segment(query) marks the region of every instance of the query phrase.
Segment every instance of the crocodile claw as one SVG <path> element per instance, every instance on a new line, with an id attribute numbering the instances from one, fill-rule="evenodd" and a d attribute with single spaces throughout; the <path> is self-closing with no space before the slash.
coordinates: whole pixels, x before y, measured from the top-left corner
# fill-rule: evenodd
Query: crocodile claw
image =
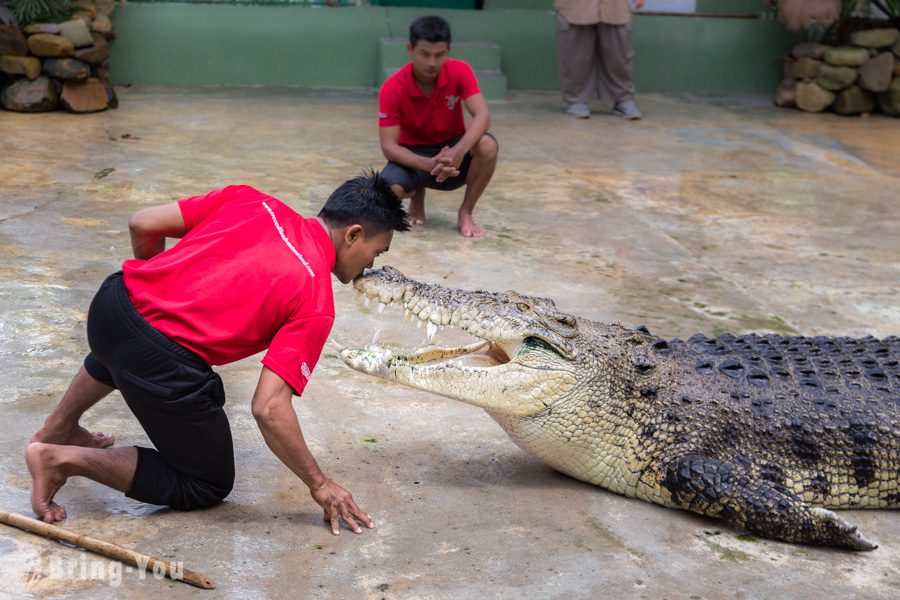
<path id="1" fill-rule="evenodd" d="M 867 540 L 859 531 L 857 527 L 843 519 L 833 512 L 827 509 L 816 507 L 811 510 L 817 517 L 829 523 L 833 527 L 832 543 L 841 546 L 854 550 L 861 551 L 868 551 L 875 550 L 879 546 Z"/>

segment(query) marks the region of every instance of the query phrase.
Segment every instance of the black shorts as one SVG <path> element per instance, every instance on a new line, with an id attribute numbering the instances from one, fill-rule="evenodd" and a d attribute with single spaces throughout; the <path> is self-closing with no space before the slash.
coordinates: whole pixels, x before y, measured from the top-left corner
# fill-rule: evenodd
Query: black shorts
<path id="1" fill-rule="evenodd" d="M 460 166 L 458 175 L 438 183 L 435 176 L 424 170 L 410 168 L 391 161 L 387 163 L 380 174 L 392 185 L 397 183 L 407 192 L 414 192 L 424 188 L 446 191 L 452 191 L 465 185 L 473 154 L 467 152 Z M 444 143 L 427 145 L 404 145 L 404 147 L 421 156 L 434 157 L 446 146 L 453 147 L 463 136 L 459 136 Z M 485 133 L 490 137 L 496 141 L 495 137 L 489 133 Z"/>
<path id="2" fill-rule="evenodd" d="M 132 484 L 126 495 L 139 501 L 186 510 L 212 505 L 225 498 L 232 489 L 234 478 L 234 464 L 231 431 L 223 406 L 225 397 L 221 378 L 198 355 L 166 337 L 145 321 L 132 305 L 125 287 L 122 272 L 117 272 L 106 279 L 93 299 L 88 313 L 87 330 L 90 352 L 84 360 L 85 369 L 94 379 L 118 389 L 156 449 L 138 447 L 137 467 Z"/>

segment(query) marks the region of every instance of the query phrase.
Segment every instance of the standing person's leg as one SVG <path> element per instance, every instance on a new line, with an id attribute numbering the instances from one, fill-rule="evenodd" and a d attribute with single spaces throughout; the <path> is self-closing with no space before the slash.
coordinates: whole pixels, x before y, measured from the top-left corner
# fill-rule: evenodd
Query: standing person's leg
<path id="1" fill-rule="evenodd" d="M 47 418 L 42 428 L 32 436 L 30 441 L 98 448 L 110 447 L 114 442 L 114 436 L 89 431 L 79 425 L 80 418 L 88 409 L 115 389 L 91 376 L 82 365 L 73 379 L 59 403 Z"/>
<path id="2" fill-rule="evenodd" d="M 465 237 L 472 237 L 479 238 L 484 236 L 484 229 L 476 224 L 472 215 L 474 208 L 490 181 L 494 172 L 498 155 L 498 144 L 492 136 L 485 134 L 469 152 L 472 156 L 466 180 L 466 187 L 463 201 L 458 212 L 458 232 Z"/>
<path id="3" fill-rule="evenodd" d="M 595 79 L 596 46 L 594 25 L 573 25 L 557 12 L 556 19 L 556 40 L 562 97 L 569 106 L 567 113 L 575 118 L 587 118 L 591 115 L 587 104 L 593 99 L 596 86 Z"/>
<path id="4" fill-rule="evenodd" d="M 621 25 L 597 24 L 597 41 L 600 57 L 598 68 L 598 94 L 600 98 L 615 103 L 614 113 L 630 120 L 640 119 L 642 115 L 634 102 L 635 89 L 633 81 L 633 61 L 634 55 L 632 43 L 632 23 Z"/>

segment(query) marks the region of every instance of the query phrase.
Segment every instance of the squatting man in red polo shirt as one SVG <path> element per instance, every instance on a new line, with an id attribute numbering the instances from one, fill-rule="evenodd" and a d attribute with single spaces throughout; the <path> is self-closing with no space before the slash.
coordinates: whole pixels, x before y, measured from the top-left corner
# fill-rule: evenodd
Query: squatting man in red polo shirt
<path id="1" fill-rule="evenodd" d="M 472 211 L 493 176 L 498 154 L 498 142 L 488 131 L 490 120 L 488 106 L 472 70 L 466 62 L 449 58 L 451 35 L 449 24 L 440 16 L 425 16 L 411 23 L 408 50 L 412 60 L 383 83 L 379 97 L 379 127 L 381 148 L 388 161 L 382 172 L 399 198 L 410 198 L 409 215 L 411 225 L 423 226 L 425 222 L 425 189 L 454 190 L 465 185 L 464 199 L 458 211 L 458 231 L 465 237 L 482 237 L 485 231 L 473 221 Z M 467 128 L 462 110 L 463 104 L 472 117 Z"/>
<path id="2" fill-rule="evenodd" d="M 267 349 L 251 409 L 270 450 L 307 485 L 314 500 L 322 506 L 333 533 L 338 535 L 341 521 L 357 533 L 375 524 L 355 503 L 349 491 L 325 476 L 305 443 L 291 398 L 301 394 L 314 369 L 335 317 L 330 273 L 346 284 L 373 264 L 375 257 L 388 250 L 394 231 L 408 230 L 407 214 L 383 177 L 369 172 L 344 183 L 328 199 L 317 218 L 304 218 L 275 198 L 247 186 L 230 186 L 207 194 L 141 210 L 131 217 L 129 226 L 135 259 L 125 261 L 120 272 L 107 277 L 91 303 L 86 324 L 90 352 L 61 400 L 26 449 L 26 461 L 33 480 L 31 499 L 33 511 L 47 523 L 65 519 L 66 510 L 52 500 L 70 476 L 83 476 L 116 489 L 139 501 L 186 510 L 212 505 L 228 496 L 235 474 L 231 432 L 223 407 L 225 396 L 222 381 L 210 366 L 229 363 Z M 117 388 L 156 448 L 114 447 L 112 436 L 89 432 L 78 425 L 82 413 Z M 166 237 L 182 239 L 166 251 Z"/>

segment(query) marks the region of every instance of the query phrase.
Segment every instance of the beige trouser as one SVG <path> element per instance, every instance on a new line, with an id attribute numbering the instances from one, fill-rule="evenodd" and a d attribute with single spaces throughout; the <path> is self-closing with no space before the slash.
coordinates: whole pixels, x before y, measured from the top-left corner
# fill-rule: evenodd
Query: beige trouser
<path id="1" fill-rule="evenodd" d="M 573 25 L 557 13 L 556 17 L 557 25 L 556 39 L 562 94 L 567 103 L 587 103 L 595 97 L 602 101 L 617 102 L 632 99 L 635 92 L 632 73 L 633 52 L 632 43 L 632 26 L 630 22 L 623 25 L 613 25 L 602 23 L 587 25 Z"/>

